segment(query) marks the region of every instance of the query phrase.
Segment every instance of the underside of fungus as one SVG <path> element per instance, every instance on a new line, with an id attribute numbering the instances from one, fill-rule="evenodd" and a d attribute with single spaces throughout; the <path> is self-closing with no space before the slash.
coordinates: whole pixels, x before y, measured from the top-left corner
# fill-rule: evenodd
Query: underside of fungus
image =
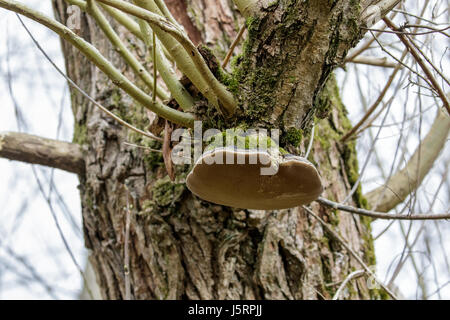
<path id="1" fill-rule="evenodd" d="M 218 204 L 238 208 L 264 210 L 286 209 L 306 204 L 318 198 L 323 190 L 320 177 L 314 165 L 305 159 L 297 156 L 290 155 L 276 156 L 265 150 L 250 150 L 231 147 L 220 147 L 205 152 L 196 162 L 187 178 L 187 185 L 190 191 L 202 199 Z"/>

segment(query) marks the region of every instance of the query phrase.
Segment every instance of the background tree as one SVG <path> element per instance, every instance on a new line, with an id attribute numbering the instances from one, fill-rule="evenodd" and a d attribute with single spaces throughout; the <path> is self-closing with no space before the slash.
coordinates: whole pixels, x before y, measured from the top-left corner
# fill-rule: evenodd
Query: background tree
<path id="1" fill-rule="evenodd" d="M 396 75 L 406 69 L 417 77 L 418 87 L 426 86 L 440 101 L 433 110 L 449 108 L 444 91 L 448 82 L 443 73 L 410 37 L 424 32 L 445 34 L 445 28 L 415 24 L 398 26 L 385 16 L 401 1 L 346 1 L 305 3 L 295 0 L 270 2 L 234 1 L 238 11 L 232 3 L 192 1 L 180 2 L 143 1 L 134 1 L 141 9 L 120 1 L 58 1 L 54 2 L 56 18 L 65 25 L 74 13 L 81 23 L 76 33 L 91 43 L 106 59 L 102 60 L 72 33 L 11 1 L 0 1 L 1 6 L 39 20 L 68 40 L 62 42 L 68 76 L 91 97 L 126 122 L 167 138 L 173 125 L 161 118 L 190 127 L 194 118 L 203 120 L 206 126 L 222 129 L 238 126 L 282 129 L 282 146 L 292 153 L 305 154 L 310 143 L 309 159 L 319 168 L 325 187 L 324 197 L 310 206 L 272 212 L 226 208 L 202 201 L 189 193 L 184 183 L 188 167 L 176 167 L 175 182 L 170 181 L 161 154 L 150 150 L 163 148 L 160 142 L 128 129 L 97 108 L 92 101 L 72 86 L 71 99 L 75 120 L 74 145 L 12 133 L 3 134 L 0 155 L 12 159 L 47 165 L 77 173 L 80 179 L 85 241 L 101 294 L 104 298 L 163 299 L 254 299 L 321 299 L 340 298 L 344 287 L 350 299 L 395 297 L 393 290 L 376 279 L 371 268 L 376 263 L 370 226 L 372 217 L 395 219 L 448 219 L 448 214 L 419 215 L 412 205 L 405 205 L 405 214 L 384 214 L 406 199 L 420 184 L 446 142 L 450 125 L 446 111 L 440 112 L 423 142 L 397 173 L 391 170 L 383 185 L 364 196 L 362 192 L 354 136 L 380 117 L 384 126 L 392 104 L 383 100 Z M 332 70 L 351 61 L 394 69 L 385 88 L 361 120 L 352 128 Z M 392 56 L 393 62 L 360 54 L 376 42 L 390 55 L 375 33 L 359 48 L 348 55 L 348 51 L 357 44 L 372 24 L 382 17 L 389 29 L 405 48 Z M 237 54 L 231 66 L 221 70 L 216 59 L 222 61 L 244 23 L 248 29 L 242 47 L 231 51 Z M 151 60 L 153 44 L 149 25 L 157 36 L 156 65 L 161 76 L 154 91 Z M 192 43 L 176 28 L 149 12 L 163 16 L 173 23 L 181 22 Z M 170 72 L 170 58 L 186 76 L 180 80 Z M 415 60 L 413 68 L 404 64 L 408 56 Z M 68 11 L 68 5 L 78 5 L 83 11 Z M 122 12 L 142 18 L 138 23 Z M 389 14 L 406 14 L 402 8 Z M 156 92 L 159 99 L 153 100 L 151 92 Z M 362 167 L 362 173 L 368 164 L 368 156 Z M 369 280 L 375 281 L 380 286 L 371 286 Z M 120 7 L 120 12 L 106 5 Z"/>

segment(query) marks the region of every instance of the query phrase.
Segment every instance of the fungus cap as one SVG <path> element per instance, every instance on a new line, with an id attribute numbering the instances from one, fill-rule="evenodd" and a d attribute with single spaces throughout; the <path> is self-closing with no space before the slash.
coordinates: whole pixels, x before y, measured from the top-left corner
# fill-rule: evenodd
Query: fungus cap
<path id="1" fill-rule="evenodd" d="M 238 208 L 264 210 L 286 209 L 306 204 L 318 198 L 323 190 L 320 176 L 314 165 L 305 159 L 294 155 L 275 156 L 266 151 L 241 149 L 226 147 L 221 147 L 205 152 L 197 161 L 187 177 L 187 186 L 192 193 L 205 200 L 218 204 Z M 272 170 L 275 174 L 261 175 L 264 170 L 268 171 Z"/>

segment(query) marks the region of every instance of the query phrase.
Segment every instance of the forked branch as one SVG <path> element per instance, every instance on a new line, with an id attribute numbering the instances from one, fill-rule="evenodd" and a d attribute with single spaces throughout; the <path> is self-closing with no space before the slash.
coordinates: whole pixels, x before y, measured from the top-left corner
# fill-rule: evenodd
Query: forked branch
<path id="1" fill-rule="evenodd" d="M 414 58 L 425 74 L 430 82 L 433 88 L 437 93 L 442 101 L 449 115 L 450 115 L 450 103 L 446 95 L 431 71 L 421 57 L 421 56 L 414 46 L 411 43 L 407 36 L 403 34 L 401 30 L 389 19 L 387 17 L 383 18 L 383 19 L 387 26 L 394 31 L 396 31 L 396 34 L 400 40 L 405 46 Z"/>

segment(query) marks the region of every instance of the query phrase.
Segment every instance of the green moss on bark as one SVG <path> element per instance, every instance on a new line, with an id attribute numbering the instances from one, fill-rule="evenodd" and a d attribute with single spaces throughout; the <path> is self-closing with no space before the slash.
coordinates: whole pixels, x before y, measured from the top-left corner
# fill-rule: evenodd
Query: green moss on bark
<path id="1" fill-rule="evenodd" d="M 315 139 L 320 142 L 321 147 L 325 149 L 330 148 L 333 141 L 340 141 L 343 135 L 353 127 L 347 116 L 347 111 L 340 97 L 337 83 L 335 77 L 331 76 L 327 82 L 320 96 L 316 99 L 317 109 L 321 116 L 327 116 L 323 119 L 316 118 L 317 129 L 315 133 Z M 338 149 L 340 150 L 344 165 L 343 169 L 352 188 L 359 178 L 359 166 L 357 156 L 355 140 L 344 143 L 338 143 Z M 364 243 L 364 259 L 368 266 L 376 266 L 376 259 L 371 224 L 373 218 L 361 216 L 359 218 L 362 228 L 361 233 Z M 353 196 L 353 200 L 357 207 L 368 209 L 368 204 L 362 192 L 360 185 Z M 386 299 L 388 297 L 384 291 L 380 289 L 370 289 L 370 296 L 374 299 Z M 334 225 L 339 223 L 338 215 L 329 214 L 330 223 Z M 331 168 L 326 168 L 323 164 L 320 168 L 322 177 L 327 175 L 326 170 L 331 170 Z"/>
<path id="2" fill-rule="evenodd" d="M 81 124 L 75 121 L 73 139 L 73 143 L 76 143 L 80 145 L 83 145 L 88 143 L 87 128 L 88 127 L 84 124 Z"/>
<path id="3" fill-rule="evenodd" d="M 152 199 L 155 204 L 162 207 L 172 205 L 179 200 L 183 193 L 185 189 L 184 184 L 180 183 L 172 182 L 168 176 L 155 182 L 152 189 L 153 194 Z"/>
<path id="4" fill-rule="evenodd" d="M 303 130 L 301 129 L 297 129 L 292 127 L 291 129 L 290 127 L 284 136 L 285 143 L 294 147 L 298 147 L 302 141 L 303 139 Z"/>

